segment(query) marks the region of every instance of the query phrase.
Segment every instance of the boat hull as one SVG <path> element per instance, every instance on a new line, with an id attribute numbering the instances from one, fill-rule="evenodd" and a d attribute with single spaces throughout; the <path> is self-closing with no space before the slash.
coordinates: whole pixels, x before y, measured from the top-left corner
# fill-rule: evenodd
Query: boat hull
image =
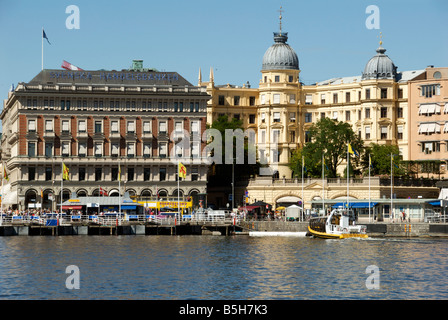
<path id="1" fill-rule="evenodd" d="M 328 239 L 336 239 L 355 238 L 368 238 L 368 234 L 356 233 L 348 233 L 336 234 L 332 234 L 324 232 L 319 232 L 312 229 L 308 226 L 309 233 L 314 236 L 319 238 Z"/>

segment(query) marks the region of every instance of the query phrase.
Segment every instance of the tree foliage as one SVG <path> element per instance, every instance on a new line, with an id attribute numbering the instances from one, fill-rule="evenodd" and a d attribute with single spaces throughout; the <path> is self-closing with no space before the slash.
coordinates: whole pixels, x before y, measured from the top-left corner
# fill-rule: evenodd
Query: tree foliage
<path id="1" fill-rule="evenodd" d="M 303 148 L 296 151 L 293 156 L 289 167 L 293 170 L 295 175 L 300 176 L 301 172 L 302 155 L 304 156 L 307 175 L 318 177 L 322 175 L 322 161 L 324 161 L 325 177 L 337 177 L 337 167 L 347 159 L 348 144 L 350 143 L 353 149 L 360 155 L 363 150 L 363 142 L 357 134 L 356 134 L 348 123 L 327 118 L 323 118 L 309 128 L 309 142 L 305 143 Z M 350 161 L 354 167 L 358 167 L 360 163 L 360 157 L 356 156 L 350 155 Z M 300 158 L 298 158 L 300 152 Z"/>
<path id="2" fill-rule="evenodd" d="M 366 146 L 366 151 L 362 158 L 362 163 L 364 170 L 364 175 L 368 175 L 369 163 L 369 154 L 371 159 L 370 175 L 390 175 L 392 169 L 394 176 L 402 175 L 405 174 L 405 168 L 401 164 L 401 156 L 399 156 L 399 150 L 398 146 L 394 145 L 383 145 L 372 143 L 367 147 Z M 393 159 L 391 164 L 391 154 Z"/>

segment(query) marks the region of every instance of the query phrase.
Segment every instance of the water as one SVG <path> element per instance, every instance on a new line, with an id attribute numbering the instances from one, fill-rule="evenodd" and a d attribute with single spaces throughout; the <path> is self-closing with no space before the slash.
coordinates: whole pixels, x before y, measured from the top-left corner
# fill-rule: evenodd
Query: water
<path id="1" fill-rule="evenodd" d="M 271 300 L 288 299 L 300 300 L 311 299 L 448 299 L 448 239 L 358 239 L 330 240 L 288 237 L 206 236 L 24 236 L 0 237 L 0 299 L 162 299 L 166 300 L 181 299 L 267 299 Z M 68 265 L 77 265 L 80 272 L 80 289 L 66 289 L 66 279 L 71 275 L 65 272 Z M 366 267 L 376 265 L 379 269 L 379 289 L 367 289 L 366 280 L 371 274 L 366 274 Z"/>

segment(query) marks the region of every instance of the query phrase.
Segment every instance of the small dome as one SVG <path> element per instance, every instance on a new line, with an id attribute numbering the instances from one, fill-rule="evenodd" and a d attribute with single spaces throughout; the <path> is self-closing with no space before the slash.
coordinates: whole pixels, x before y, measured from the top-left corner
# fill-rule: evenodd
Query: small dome
<path id="1" fill-rule="evenodd" d="M 364 71 L 362 75 L 362 80 L 379 79 L 396 79 L 396 72 L 397 68 L 389 57 L 385 54 L 386 50 L 381 46 L 376 50 L 377 54 L 369 60 L 365 67 Z"/>
<path id="2" fill-rule="evenodd" d="M 274 33 L 274 39 L 275 43 L 270 47 L 268 48 L 263 57 L 262 70 L 299 70 L 299 62 L 298 57 L 296 53 L 286 42 L 288 38 L 286 33 Z"/>

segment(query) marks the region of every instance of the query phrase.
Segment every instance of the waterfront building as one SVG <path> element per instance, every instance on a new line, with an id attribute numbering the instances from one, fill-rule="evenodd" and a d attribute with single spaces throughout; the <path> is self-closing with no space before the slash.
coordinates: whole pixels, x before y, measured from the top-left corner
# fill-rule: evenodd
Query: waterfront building
<path id="1" fill-rule="evenodd" d="M 79 197 L 107 195 L 114 196 L 128 192 L 131 198 L 139 200 L 154 198 L 178 197 L 177 173 L 179 160 L 187 166 L 187 177 L 180 182 L 180 198 L 193 197 L 206 192 L 207 166 L 200 161 L 196 161 L 205 145 L 201 138 L 206 126 L 206 104 L 209 97 L 204 89 L 193 85 L 176 72 L 159 72 L 154 69 L 143 69 L 142 60 L 134 60 L 131 68 L 119 71 L 89 71 L 43 70 L 27 83 L 19 83 L 4 102 L 0 117 L 2 121 L 2 136 L 1 140 L 2 160 L 8 180 L 3 179 L 3 208 L 17 208 L 21 210 L 30 208 L 57 209 L 61 201 L 61 187 L 64 202 L 74 193 Z M 68 179 L 61 185 L 63 163 L 69 170 Z M 184 137 L 184 132 L 190 139 L 188 145 L 179 145 L 178 141 Z"/>
<path id="2" fill-rule="evenodd" d="M 425 71 L 420 78 L 409 81 L 409 132 L 410 136 L 409 147 L 409 159 L 419 163 L 420 168 L 415 168 L 415 170 L 423 173 L 423 176 L 436 175 L 434 176 L 448 178 L 448 172 L 446 167 L 448 159 L 448 68 L 441 68 L 430 66 L 425 69 Z"/>
<path id="3" fill-rule="evenodd" d="M 207 102 L 207 122 L 211 123 L 222 115 L 242 120 L 244 129 L 253 129 L 256 143 L 259 149 L 258 158 L 277 164 L 278 171 L 265 179 L 261 176 L 250 179 L 249 183 L 235 190 L 235 204 L 242 205 L 246 190 L 249 194 L 248 201 L 262 200 L 275 205 L 281 204 L 284 197 L 289 205 L 304 202 L 307 209 L 311 209 L 314 201 L 324 198 L 333 199 L 340 197 L 358 199 L 367 198 L 367 177 L 361 187 L 356 183 L 347 194 L 346 181 L 331 186 L 328 182 L 323 186 L 318 180 L 305 184 L 303 195 L 300 181 L 302 177 L 294 177 L 288 165 L 294 151 L 309 141 L 309 128 L 320 119 L 326 117 L 349 123 L 354 132 L 358 134 L 367 146 L 371 143 L 386 145 L 397 145 L 402 160 L 409 161 L 415 159 L 416 136 L 422 119 L 411 120 L 417 106 L 424 102 L 411 100 L 411 92 L 416 92 L 414 87 L 423 85 L 422 81 L 434 84 L 434 76 L 428 77 L 428 69 L 400 71 L 386 52 L 381 40 L 374 56 L 366 58 L 366 64 L 359 67 L 364 71 L 357 75 L 337 77 L 310 84 L 303 83 L 300 78 L 299 56 L 287 42 L 288 34 L 281 31 L 274 33 L 274 43 L 266 50 L 261 61 L 261 77 L 258 88 L 252 88 L 249 83 L 238 85 L 223 85 L 215 84 L 213 70 L 210 70 L 209 81 L 203 81 L 200 71 L 198 85 L 204 87 L 212 98 Z M 391 193 L 390 184 L 384 185 L 377 180 L 372 187 L 372 198 L 383 199 L 387 197 L 417 197 L 430 198 L 437 197 L 437 188 L 421 189 L 410 190 L 411 186 L 398 193 L 399 187 Z M 436 98 L 442 116 L 446 101 L 446 94 Z M 442 120 L 437 118 L 441 131 L 448 127 Z M 347 163 L 343 163 L 337 171 L 342 175 Z M 439 71 L 442 75 L 442 82 L 446 72 L 444 68 Z M 225 197 L 214 201 L 225 204 Z M 424 97 L 426 103 L 433 102 L 430 98 Z M 444 145 L 445 141 L 440 137 L 440 144 Z M 438 145 L 432 141 L 434 150 Z M 289 181 L 286 187 L 282 181 Z M 424 152 L 420 144 L 420 153 Z"/>

